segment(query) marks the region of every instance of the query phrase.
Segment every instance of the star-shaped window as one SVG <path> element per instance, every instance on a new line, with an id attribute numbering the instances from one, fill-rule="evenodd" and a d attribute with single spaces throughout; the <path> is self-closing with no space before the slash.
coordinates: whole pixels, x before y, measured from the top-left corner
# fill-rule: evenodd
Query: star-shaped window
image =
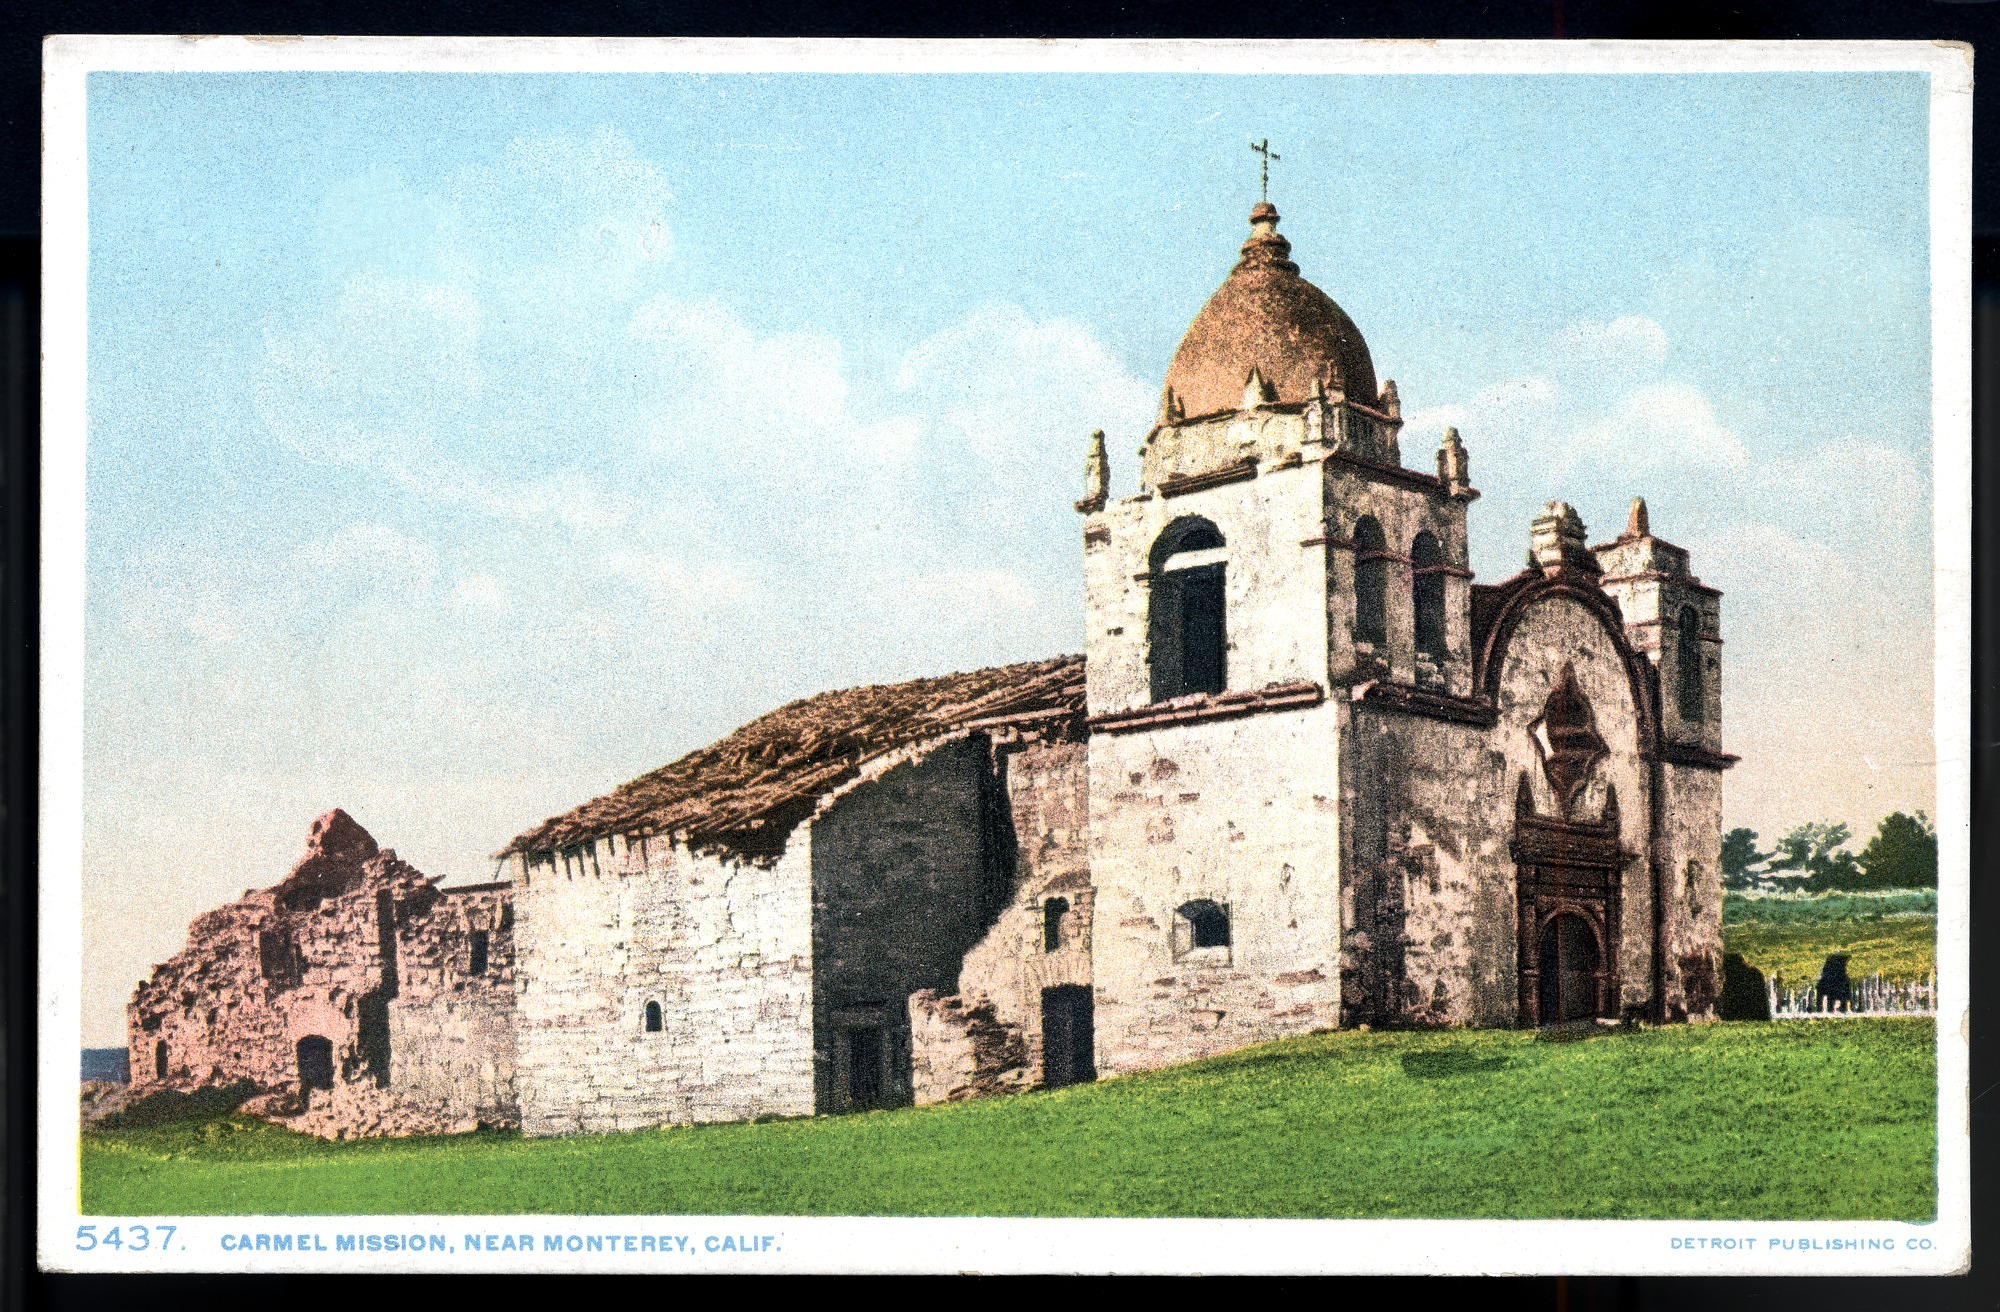
<path id="1" fill-rule="evenodd" d="M 1593 710 L 1577 684 L 1572 663 L 1564 662 L 1556 686 L 1545 703 L 1540 717 L 1528 727 L 1541 756 L 1543 768 L 1563 815 L 1567 818 L 1596 761 L 1605 755 L 1608 747 L 1595 728 Z"/>

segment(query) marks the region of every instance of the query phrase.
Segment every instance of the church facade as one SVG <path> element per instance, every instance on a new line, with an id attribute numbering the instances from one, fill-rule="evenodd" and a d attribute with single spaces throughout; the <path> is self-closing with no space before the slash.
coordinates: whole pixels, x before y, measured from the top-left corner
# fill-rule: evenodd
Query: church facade
<path id="1" fill-rule="evenodd" d="M 1103 434 L 1093 436 L 1079 509 L 1085 568 L 1085 654 L 805 699 L 518 836 L 504 849 L 512 1008 L 505 1099 L 533 1135 L 957 1100 L 1164 1066 L 1284 1036 L 1339 1027 L 1514 1026 L 1712 1017 L 1720 974 L 1721 738 L 1719 593 L 1691 574 L 1688 552 L 1652 534 L 1642 500 L 1617 538 L 1592 546 L 1572 508 L 1555 501 L 1528 527 L 1528 567 L 1499 585 L 1475 585 L 1468 564 L 1469 455 L 1450 429 L 1423 470 L 1403 464 L 1401 403 L 1348 315 L 1300 274 L 1271 205 L 1258 205 L 1238 263 L 1190 326 L 1169 369 L 1134 496 L 1112 500 Z"/>

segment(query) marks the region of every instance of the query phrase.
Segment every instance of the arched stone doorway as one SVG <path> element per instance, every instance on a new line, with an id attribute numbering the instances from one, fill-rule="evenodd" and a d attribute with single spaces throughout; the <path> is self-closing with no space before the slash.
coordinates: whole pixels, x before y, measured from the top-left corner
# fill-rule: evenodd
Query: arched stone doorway
<path id="1" fill-rule="evenodd" d="M 1518 780 L 1512 853 L 1516 866 L 1520 1025 L 1537 1026 L 1619 1014 L 1618 970 L 1622 916 L 1622 872 L 1636 857 L 1622 848 L 1617 788 L 1607 785 L 1598 817 L 1578 815 L 1589 778 L 1609 749 L 1596 729 L 1594 713 L 1566 662 L 1539 717 L 1528 729 L 1539 752 L 1556 815 L 1538 814 L 1529 778 L 1524 773 Z"/>
<path id="2" fill-rule="evenodd" d="M 1594 926 L 1574 911 L 1561 911 L 1541 925 L 1539 950 L 1538 1009 L 1540 1024 L 1559 1024 L 1601 1015 L 1604 1011 L 1604 984 L 1603 957 Z"/>

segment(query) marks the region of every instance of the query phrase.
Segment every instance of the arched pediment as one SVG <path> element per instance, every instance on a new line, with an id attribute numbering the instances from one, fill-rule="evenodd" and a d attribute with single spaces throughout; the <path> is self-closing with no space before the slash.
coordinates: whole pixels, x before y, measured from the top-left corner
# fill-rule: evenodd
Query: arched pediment
<path id="1" fill-rule="evenodd" d="M 1562 601 L 1573 602 L 1600 625 L 1626 675 L 1635 714 L 1639 752 L 1654 755 L 1658 745 L 1658 721 L 1649 666 L 1625 638 L 1623 618 L 1616 603 L 1589 579 L 1564 570 L 1551 575 L 1529 570 L 1495 589 L 1502 599 L 1485 626 L 1483 640 L 1479 641 L 1473 686 L 1486 701 L 1497 706 L 1507 655 L 1524 619 L 1536 606 Z"/>

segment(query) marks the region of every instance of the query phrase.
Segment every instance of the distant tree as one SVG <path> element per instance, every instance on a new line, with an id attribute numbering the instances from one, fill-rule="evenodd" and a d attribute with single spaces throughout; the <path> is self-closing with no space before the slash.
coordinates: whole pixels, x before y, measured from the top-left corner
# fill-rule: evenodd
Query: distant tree
<path id="1" fill-rule="evenodd" d="M 1921 809 L 1913 817 L 1897 810 L 1884 818 L 1860 855 L 1858 863 L 1867 888 L 1933 888 L 1937 887 L 1938 841 L 1936 828 Z"/>
<path id="2" fill-rule="evenodd" d="M 1720 858 L 1723 887 L 1730 889 L 1742 889 L 1750 887 L 1754 880 L 1756 866 L 1770 858 L 1774 853 L 1757 851 L 1757 833 L 1747 828 L 1736 828 L 1728 832 L 1723 839 Z"/>
<path id="3" fill-rule="evenodd" d="M 1768 868 L 1771 872 L 1801 872 L 1793 878 L 1806 878 L 1813 871 L 1826 865 L 1834 851 L 1842 847 L 1850 838 L 1850 831 L 1844 823 L 1816 823 L 1808 822 L 1794 827 L 1778 840 L 1777 850 L 1770 860 Z"/>
<path id="4" fill-rule="evenodd" d="M 1854 855 L 1844 848 L 1851 834 L 1845 823 L 1815 822 L 1796 826 L 1779 839 L 1777 852 L 1769 861 L 1766 872 L 1800 889 L 1816 892 L 1865 887 L 1866 877 Z"/>

